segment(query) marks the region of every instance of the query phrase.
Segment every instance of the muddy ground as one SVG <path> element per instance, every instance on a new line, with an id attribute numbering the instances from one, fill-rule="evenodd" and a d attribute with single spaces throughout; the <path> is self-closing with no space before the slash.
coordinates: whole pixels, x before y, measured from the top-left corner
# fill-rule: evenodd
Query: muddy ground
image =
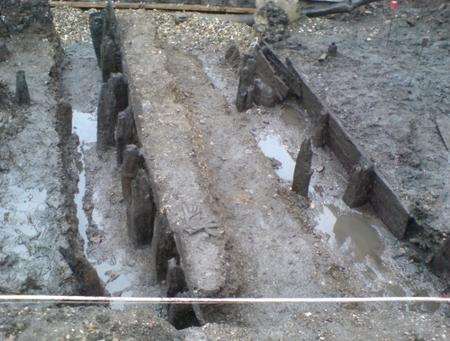
<path id="1" fill-rule="evenodd" d="M 291 58 L 294 64 L 329 107 L 331 112 L 337 115 L 346 129 L 373 162 L 396 192 L 418 223 L 426 228 L 441 231 L 444 235 L 449 233 L 449 146 L 445 144 L 448 135 L 450 82 L 448 70 L 450 66 L 450 6 L 444 1 L 431 1 L 424 3 L 417 1 L 404 1 L 395 17 L 386 2 L 364 7 L 350 14 L 336 16 L 330 19 L 306 19 L 297 27 L 293 28 L 287 45 L 280 44 L 280 53 Z M 333 41 L 338 45 L 338 56 L 319 61 Z M 292 49 L 293 42 L 300 45 Z"/>
<path id="2" fill-rule="evenodd" d="M 347 183 L 347 174 L 330 150 L 314 148 L 313 174 L 308 201 L 290 191 L 295 158 L 302 140 L 311 133 L 312 126 L 308 116 L 296 101 L 291 100 L 272 108 L 256 107 L 239 114 L 234 104 L 238 80 L 238 69 L 224 62 L 225 50 L 234 41 L 243 53 L 257 40 L 251 28 L 227 17 L 191 14 L 183 24 L 175 25 L 173 14 L 141 11 L 117 11 L 129 85 L 145 104 L 143 116 L 135 117 L 147 165 L 156 180 L 165 212 L 204 205 L 216 218 L 222 235 L 206 230 L 194 235 L 201 248 L 218 245 L 221 259 L 205 259 L 224 268 L 212 269 L 202 260 L 194 270 L 185 267 L 186 275 L 198 274 L 206 278 L 215 270 L 226 275 L 218 295 L 243 297 L 426 296 L 440 296 L 448 285 L 409 257 L 404 243 L 397 240 L 368 206 L 357 211 L 349 208 L 340 200 Z M 177 330 L 166 321 L 167 309 L 161 306 L 64 307 L 15 305 L 1 307 L 0 335 L 18 335 L 18 339 L 179 339 L 183 340 L 216 339 L 348 339 L 445 340 L 449 333 L 448 306 L 435 304 L 410 304 L 318 305 L 258 305 L 218 306 L 208 310 L 204 326 Z M 14 56 L 0 64 L 1 78 L 13 92 L 16 69 L 25 68 L 32 101 L 31 107 L 2 106 L 0 196 L 3 246 L 0 279 L 2 293 L 78 294 L 76 280 L 55 245 L 67 247 L 65 219 L 64 176 L 59 171 L 58 137 L 55 130 L 55 95 L 51 90 L 48 72 L 53 64 L 52 45 L 41 36 L 23 34 L 6 41 Z M 72 203 L 76 205 L 79 238 L 85 257 L 93 266 L 108 294 L 115 296 L 166 296 L 165 281 L 158 283 L 155 267 L 155 245 L 136 247 L 127 235 L 126 214 L 115 150 L 111 148 L 99 153 L 96 148 L 97 125 L 96 114 L 101 83 L 101 74 L 89 36 L 88 12 L 60 9 L 53 12 L 56 27 L 65 53 L 62 80 L 64 97 L 73 107 L 73 131 L 78 150 L 72 150 L 75 173 L 71 180 L 79 183 Z M 353 40 L 348 39 L 350 27 L 382 24 L 381 8 L 373 12 L 349 17 L 310 21 L 319 32 L 303 32 L 290 38 L 306 46 L 294 51 L 281 45 L 279 52 L 288 54 L 306 74 L 320 74 L 324 68 L 332 75 L 326 94 L 334 94 L 340 108 L 371 108 L 364 99 L 386 99 L 387 80 L 375 87 L 378 92 L 365 97 L 366 73 L 354 68 L 365 63 L 338 62 L 351 52 L 372 63 L 381 56 L 363 51 L 371 41 L 361 33 Z M 433 150 L 427 188 L 445 195 L 441 182 L 435 180 L 446 172 L 440 159 L 445 153 L 430 125 L 417 125 L 411 130 L 424 138 L 408 139 L 422 143 Z M 380 166 L 390 165 L 384 153 L 375 153 L 382 146 L 397 156 L 405 144 L 385 137 L 386 144 L 369 143 L 366 131 L 372 132 L 359 117 L 338 112 Z M 435 106 L 434 114 L 449 106 L 437 93 L 414 83 L 415 91 L 426 91 L 431 95 L 408 101 L 407 122 L 418 122 L 413 110 Z M 320 63 L 315 60 L 328 43 L 330 25 L 337 24 L 338 57 Z M 336 82 L 345 64 L 346 76 L 360 81 L 358 101 L 346 102 L 348 84 Z M 412 168 L 407 161 L 396 168 L 382 167 L 401 189 Z M 436 75 L 449 62 L 432 43 L 426 62 L 432 60 Z M 400 32 L 418 29 L 423 26 L 401 27 L 399 18 L 397 36 L 393 27 L 391 41 L 402 41 Z M 429 80 L 443 94 L 449 89 L 435 76 Z M 393 53 L 378 43 L 377 54 Z M 310 82 L 323 91 L 322 83 L 311 76 Z M 193 278 L 190 283 L 209 284 L 208 280 Z M 429 71 L 420 65 L 417 75 L 423 76 Z M 364 110 L 375 121 L 377 111 Z M 381 132 L 388 134 L 392 124 L 386 124 Z M 191 250 L 194 259 L 202 252 Z M 409 60 L 402 49 L 402 59 Z M 433 122 L 431 112 L 426 118 Z"/>
<path id="3" fill-rule="evenodd" d="M 286 173 L 292 172 L 292 160 L 303 136 L 309 132 L 306 116 L 293 102 L 273 109 L 256 108 L 244 113 L 237 113 L 233 103 L 237 82 L 235 71 L 223 62 L 226 43 L 206 34 L 201 37 L 197 35 L 198 27 L 204 27 L 207 32 L 224 28 L 218 19 L 192 16 L 194 28 L 190 29 L 189 22 L 169 28 L 171 15 L 140 12 L 119 12 L 119 22 L 123 27 L 123 44 L 130 82 L 145 105 L 143 112 L 136 117 L 144 152 L 151 158 L 149 165 L 159 182 L 164 183 L 157 160 L 166 158 L 165 150 L 171 150 L 171 142 L 159 138 L 158 149 L 153 148 L 152 132 L 169 126 L 173 130 L 181 129 L 177 144 L 186 144 L 184 123 L 180 125 L 181 119 L 161 110 L 175 106 L 179 114 L 184 114 L 191 126 L 192 158 L 199 168 L 199 177 L 219 212 L 225 210 L 219 216 L 224 227 L 227 244 L 225 250 L 226 263 L 230 268 L 225 290 L 240 296 L 305 296 L 332 295 L 337 292 L 353 295 L 387 294 L 391 295 L 444 289 L 436 278 L 423 268 L 419 268 L 403 255 L 395 238 L 383 229 L 383 225 L 368 215 L 347 209 L 339 200 L 347 178 L 331 155 L 319 150 L 312 196 L 316 199 L 310 205 L 313 209 L 305 209 L 305 203 L 290 193 Z M 345 339 L 355 332 L 361 337 L 396 333 L 397 338 L 405 337 L 401 321 L 413 317 L 415 309 L 404 311 L 390 307 L 364 308 L 357 312 L 344 311 L 331 307 L 313 308 L 316 319 L 305 321 L 300 317 L 312 313 L 301 307 L 251 306 L 218 310 L 215 318 L 226 323 L 242 323 L 258 333 L 275 337 L 300 333 L 306 338 L 314 337 L 308 329 L 312 327 L 319 336 Z M 430 323 L 441 314 L 428 307 Z M 358 232 L 348 228 L 348 224 L 365 226 Z M 181 167 L 177 171 L 183 179 L 186 175 Z M 154 57 L 155 63 L 152 67 L 152 59 L 145 60 L 145 55 Z M 324 324 L 330 314 L 334 315 L 329 324 Z M 358 327 L 351 322 L 359 318 Z M 387 325 L 395 320 L 395 327 Z M 156 84 L 155 79 L 165 80 Z"/>
<path id="4" fill-rule="evenodd" d="M 99 154 L 95 148 L 97 135 L 96 114 L 101 83 L 101 73 L 98 67 L 93 47 L 91 41 L 79 42 L 68 38 L 64 45 L 67 63 L 63 75 L 63 80 L 68 97 L 73 109 L 73 132 L 79 137 L 80 143 L 78 150 L 80 165 L 80 181 L 78 185 L 78 192 L 75 197 L 80 234 L 84 240 L 85 252 L 89 260 L 94 266 L 109 293 L 115 296 L 157 296 L 161 293 L 159 287 L 153 288 L 156 280 L 152 276 L 155 272 L 149 247 L 136 249 L 128 238 L 126 224 L 126 209 L 123 199 L 120 178 L 120 168 L 117 164 L 115 152 L 111 150 Z"/>
<path id="5" fill-rule="evenodd" d="M 32 34 L 28 35 L 15 36 L 5 41 L 11 53 L 8 60 L 0 64 L 1 79 L 8 87 L 10 104 L 5 104 L 0 108 L 2 124 L 1 145 L 1 153 L 2 170 L 0 174 L 1 199 L 1 281 L 1 291 L 7 293 L 31 292 L 40 293 L 63 293 L 73 292 L 70 270 L 59 252 L 57 247 L 67 247 L 67 241 L 64 236 L 69 227 L 65 222 L 65 201 L 60 189 L 64 186 L 60 166 L 62 161 L 58 146 L 59 141 L 55 126 L 56 101 L 49 73 L 55 62 L 53 56 L 54 49 L 47 34 Z M 15 78 L 17 70 L 25 70 L 31 98 L 31 106 L 17 106 L 12 99 L 15 87 Z"/>

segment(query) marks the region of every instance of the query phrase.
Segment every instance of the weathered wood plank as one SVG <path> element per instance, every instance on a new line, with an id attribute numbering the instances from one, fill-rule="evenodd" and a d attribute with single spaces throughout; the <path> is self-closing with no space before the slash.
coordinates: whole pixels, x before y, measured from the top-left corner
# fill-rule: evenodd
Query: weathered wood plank
<path id="1" fill-rule="evenodd" d="M 154 10 L 152 9 L 167 11 L 190 11 L 197 12 L 216 13 L 239 14 L 253 14 L 257 10 L 254 8 L 247 8 L 224 6 L 195 5 L 181 4 L 158 4 L 154 3 L 150 4 L 134 3 L 128 3 L 122 2 L 113 4 L 114 8 L 119 9 L 139 9 Z M 88 2 L 60 1 L 50 1 L 50 5 L 53 7 L 66 7 L 66 6 L 83 9 L 88 9 L 92 8 L 97 9 L 101 9 L 107 7 L 105 2 L 94 3 Z"/>

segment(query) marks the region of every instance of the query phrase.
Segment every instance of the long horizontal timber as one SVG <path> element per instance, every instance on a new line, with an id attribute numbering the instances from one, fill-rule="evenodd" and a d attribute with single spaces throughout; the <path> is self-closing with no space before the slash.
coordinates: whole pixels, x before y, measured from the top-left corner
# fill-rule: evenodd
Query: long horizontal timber
<path id="1" fill-rule="evenodd" d="M 237 14 L 254 14 L 256 10 L 255 8 L 248 8 L 224 6 L 194 5 L 184 4 L 179 4 L 145 3 L 129 3 L 121 2 L 119 3 L 114 3 L 114 8 L 119 9 L 139 9 L 152 10 L 175 11 L 184 11 L 199 12 L 214 13 Z M 70 7 L 84 9 L 101 9 L 107 6 L 105 2 L 86 2 L 64 1 L 50 1 L 50 5 L 53 7 Z"/>

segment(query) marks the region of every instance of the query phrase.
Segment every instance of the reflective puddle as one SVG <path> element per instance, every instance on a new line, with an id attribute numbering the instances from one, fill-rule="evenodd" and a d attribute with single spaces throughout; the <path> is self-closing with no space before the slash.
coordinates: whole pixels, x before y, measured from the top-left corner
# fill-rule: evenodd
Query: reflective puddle
<path id="1" fill-rule="evenodd" d="M 355 212 L 343 212 L 335 206 L 331 205 L 323 205 L 319 210 L 317 221 L 316 229 L 325 233 L 330 237 L 328 242 L 344 253 L 351 255 L 354 260 L 358 262 L 364 262 L 368 258 L 373 261 L 378 267 L 382 267 L 382 263 L 381 256 L 384 250 L 385 246 L 376 227 L 376 220 L 366 215 Z"/>
<path id="2" fill-rule="evenodd" d="M 379 232 L 380 222 L 369 215 L 364 214 L 351 210 L 338 207 L 334 205 L 320 205 L 318 209 L 315 228 L 329 236 L 328 241 L 331 245 L 344 254 L 349 256 L 355 261 L 359 263 L 370 264 L 369 269 L 372 274 L 377 276 L 385 271 L 381 257 L 385 249 L 385 245 Z M 259 141 L 258 145 L 266 157 L 276 161 L 276 173 L 283 181 L 292 182 L 295 165 L 295 161 L 287 151 L 287 147 L 283 145 L 280 135 L 270 134 L 265 136 Z"/>
<path id="3" fill-rule="evenodd" d="M 92 143 L 96 142 L 97 136 L 97 127 L 96 112 L 87 113 L 74 110 L 72 122 L 73 130 L 78 136 L 80 140 L 80 145 L 88 143 Z"/>
<path id="4" fill-rule="evenodd" d="M 318 209 L 315 228 L 329 236 L 328 242 L 334 247 L 344 254 L 349 256 L 355 261 L 359 263 L 369 263 L 375 265 L 370 267 L 370 271 L 376 275 L 384 271 L 383 263 L 381 257 L 386 247 L 378 230 L 381 226 L 378 220 L 368 215 L 346 209 L 342 209 L 334 205 L 320 205 Z M 259 141 L 258 145 L 266 157 L 276 161 L 276 173 L 283 181 L 292 182 L 295 165 L 295 161 L 287 151 L 287 147 L 283 145 L 280 135 L 270 134 L 265 136 Z"/>
<path id="5" fill-rule="evenodd" d="M 87 257 L 88 239 L 87 232 L 88 224 L 88 220 L 85 212 L 83 208 L 83 200 L 86 190 L 86 179 L 84 157 L 86 150 L 92 147 L 92 144 L 96 142 L 96 132 L 97 128 L 96 113 L 86 113 L 74 110 L 72 121 L 73 132 L 78 135 L 80 143 L 78 147 L 78 151 L 81 155 L 82 168 L 79 175 L 78 192 L 75 196 L 75 201 L 77 208 L 77 216 L 79 224 L 79 232 L 84 241 L 84 251 Z"/>
<path id="6" fill-rule="evenodd" d="M 375 287 L 376 295 L 383 296 L 406 296 L 405 288 L 396 283 L 391 271 L 383 262 L 382 257 L 386 247 L 385 242 L 381 233 L 382 224 L 379 220 L 372 216 L 348 209 L 341 203 L 345 207 L 341 208 L 331 204 L 320 206 L 318 209 L 315 228 L 328 236 L 327 242 L 340 253 L 348 258 L 350 262 L 362 265 L 362 274 L 368 283 L 384 283 L 380 286 Z"/>
<path id="7" fill-rule="evenodd" d="M 267 135 L 259 141 L 258 145 L 266 157 L 273 159 L 277 161 L 276 173 L 281 179 L 285 181 L 292 182 L 294 172 L 295 164 L 294 160 L 287 151 L 287 148 L 283 145 L 280 137 L 276 135 Z"/>
<path id="8" fill-rule="evenodd" d="M 80 142 L 78 151 L 81 155 L 82 168 L 79 175 L 78 192 L 75 196 L 75 201 L 77 208 L 77 216 L 79 223 L 79 231 L 81 236 L 84 241 L 84 251 L 89 262 L 93 265 L 102 281 L 103 281 L 107 289 L 111 294 L 122 295 L 129 290 L 134 276 L 129 272 L 123 270 L 127 268 L 124 262 L 126 255 L 118 249 L 114 254 L 113 259 L 98 260 L 89 250 L 90 241 L 88 235 L 89 222 L 85 211 L 83 208 L 83 198 L 86 192 L 85 154 L 90 148 L 94 148 L 97 136 L 97 127 L 96 112 L 88 113 L 77 111 L 73 111 L 73 132 L 78 135 Z M 101 230 L 105 227 L 101 224 L 102 218 L 99 212 L 94 213 L 93 218 L 96 224 Z"/>

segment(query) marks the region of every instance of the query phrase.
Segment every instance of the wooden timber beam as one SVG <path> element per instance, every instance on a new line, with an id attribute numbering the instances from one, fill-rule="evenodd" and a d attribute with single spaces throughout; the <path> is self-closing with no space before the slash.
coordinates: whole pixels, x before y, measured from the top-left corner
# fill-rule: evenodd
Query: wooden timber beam
<path id="1" fill-rule="evenodd" d="M 194 5 L 182 4 L 178 4 L 134 3 L 129 3 L 121 2 L 119 3 L 113 3 L 114 8 L 119 9 L 139 9 L 152 10 L 175 11 L 188 11 L 199 12 L 214 13 L 237 14 L 254 14 L 256 10 L 255 8 L 248 8 L 224 6 Z M 101 9 L 106 7 L 106 3 L 102 2 L 94 3 L 90 2 L 60 1 L 50 1 L 50 5 L 53 7 L 70 7 L 84 9 Z"/>

